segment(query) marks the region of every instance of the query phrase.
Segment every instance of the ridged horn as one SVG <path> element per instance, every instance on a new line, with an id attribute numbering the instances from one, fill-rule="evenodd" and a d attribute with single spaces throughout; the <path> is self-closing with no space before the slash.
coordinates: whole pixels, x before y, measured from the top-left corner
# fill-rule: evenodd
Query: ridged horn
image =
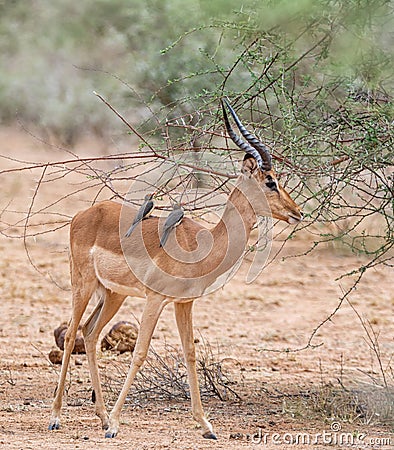
<path id="1" fill-rule="evenodd" d="M 256 160 L 260 168 L 265 171 L 271 170 L 272 166 L 271 156 L 267 147 L 244 127 L 234 110 L 227 99 L 223 98 L 222 103 L 223 114 L 227 130 L 231 138 L 235 143 L 237 145 L 245 151 L 251 154 Z M 249 145 L 237 136 L 230 126 L 225 109 L 224 104 L 227 106 L 236 124 L 242 135 L 250 145 Z M 256 157 L 256 152 L 257 150 L 258 157 Z"/>
<path id="2" fill-rule="evenodd" d="M 263 165 L 263 161 L 258 151 L 253 147 L 241 139 L 233 130 L 228 119 L 227 113 L 225 109 L 224 103 L 222 101 L 223 116 L 226 128 L 228 133 L 230 137 L 233 141 L 239 148 L 253 156 L 257 163 L 260 169 Z"/>

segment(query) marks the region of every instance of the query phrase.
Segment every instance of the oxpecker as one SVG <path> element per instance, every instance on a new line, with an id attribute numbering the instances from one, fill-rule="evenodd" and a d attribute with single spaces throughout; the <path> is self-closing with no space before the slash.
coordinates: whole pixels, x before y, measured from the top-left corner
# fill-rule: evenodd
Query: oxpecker
<path id="1" fill-rule="evenodd" d="M 165 244 L 171 231 L 178 225 L 180 224 L 184 216 L 184 212 L 180 204 L 175 204 L 172 211 L 171 212 L 167 218 L 164 224 L 163 229 L 163 233 L 160 239 L 160 247 L 163 247 Z"/>
<path id="2" fill-rule="evenodd" d="M 128 230 L 125 235 L 125 237 L 129 237 L 133 231 L 139 223 L 150 215 L 154 207 L 153 197 L 155 193 L 153 193 L 145 195 L 143 204 L 142 204 L 135 217 L 132 224 Z"/>

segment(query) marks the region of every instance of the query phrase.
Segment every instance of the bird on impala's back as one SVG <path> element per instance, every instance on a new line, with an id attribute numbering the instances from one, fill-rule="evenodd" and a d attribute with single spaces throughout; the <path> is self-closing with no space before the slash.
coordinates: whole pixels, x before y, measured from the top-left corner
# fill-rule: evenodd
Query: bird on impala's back
<path id="1" fill-rule="evenodd" d="M 169 235 L 174 228 L 180 224 L 184 216 L 184 212 L 180 204 L 178 203 L 174 205 L 173 209 L 167 218 L 164 224 L 163 229 L 163 233 L 160 239 L 160 247 L 164 246 L 167 240 Z"/>
<path id="2" fill-rule="evenodd" d="M 125 235 L 125 237 L 129 237 L 136 227 L 140 222 L 148 217 L 151 213 L 154 208 L 154 204 L 153 199 L 155 193 L 153 193 L 145 195 L 143 204 L 142 204 L 135 217 L 132 223 L 132 224 L 128 230 Z"/>

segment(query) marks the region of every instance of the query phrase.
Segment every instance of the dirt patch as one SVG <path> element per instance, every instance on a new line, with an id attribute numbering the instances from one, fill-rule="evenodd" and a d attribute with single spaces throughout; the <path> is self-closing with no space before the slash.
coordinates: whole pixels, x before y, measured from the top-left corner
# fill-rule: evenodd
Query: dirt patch
<path id="1" fill-rule="evenodd" d="M 93 410 L 86 355 L 73 355 L 67 399 L 63 411 L 61 430 L 54 432 L 47 432 L 51 403 L 59 369 L 49 363 L 47 356 L 54 343 L 53 330 L 70 316 L 69 276 L 66 227 L 55 234 L 44 235 L 29 243 L 32 257 L 39 270 L 57 282 L 52 284 L 30 264 L 22 240 L 1 238 L 0 284 L 2 301 L 0 305 L 0 444 L 5 448 L 31 449 L 166 448 L 192 449 L 267 448 L 291 448 L 288 440 L 302 433 L 309 435 L 311 442 L 297 448 L 322 448 L 339 444 L 324 442 L 317 435 L 333 432 L 332 424 L 338 422 L 335 416 L 322 414 L 323 407 L 313 409 L 307 396 L 330 384 L 336 388 L 354 386 L 361 390 L 368 390 L 379 375 L 379 368 L 366 340 L 365 332 L 351 307 L 345 303 L 335 317 L 319 330 L 313 342 L 318 347 L 296 352 L 275 352 L 266 350 L 298 349 L 305 346 L 313 330 L 334 310 L 343 291 L 352 280 L 334 281 L 337 277 L 362 263 L 364 259 L 333 248 L 323 248 L 301 258 L 276 259 L 252 285 L 244 284 L 248 261 L 226 287 L 197 301 L 194 310 L 195 333 L 219 350 L 221 359 L 237 362 L 227 368 L 238 374 L 242 367 L 242 379 L 234 387 L 242 399 L 222 402 L 213 398 L 204 399 L 204 406 L 219 438 L 217 442 L 205 441 L 191 418 L 188 400 L 171 401 L 131 399 L 123 411 L 120 432 L 115 440 L 105 440 Z M 378 333 L 383 362 L 386 367 L 394 346 L 392 270 L 380 266 L 375 270 L 370 270 L 350 298 L 361 316 L 370 321 Z M 355 448 L 392 448 L 394 441 L 389 420 L 385 426 L 375 417 L 355 413 L 354 417 L 340 422 L 341 432 L 367 434 Z M 1 153 L 27 160 L 43 160 L 54 155 L 30 139 L 11 130 L 2 130 L 3 146 Z M 3 174 L 4 193 L 2 208 L 11 202 L 12 208 L 26 210 L 30 190 L 35 183 L 31 174 Z M 167 344 L 180 348 L 171 305 L 163 313 L 154 336 L 153 344 L 157 353 Z M 134 320 L 141 316 L 143 300 L 128 298 L 114 320 Z M 310 246 L 309 236 L 290 241 L 283 256 L 302 253 Z M 99 363 L 103 372 L 111 369 L 115 357 L 101 354 Z M 87 204 L 82 196 L 78 201 L 70 200 L 68 215 L 72 215 Z M 55 200 L 60 193 L 50 189 L 43 191 L 41 201 Z M 2 169 L 16 165 L 10 160 L 1 160 Z M 113 401 L 112 393 L 106 392 L 109 404 Z M 127 364 L 128 355 L 121 355 L 122 361 Z M 83 365 L 74 365 L 77 358 Z"/>

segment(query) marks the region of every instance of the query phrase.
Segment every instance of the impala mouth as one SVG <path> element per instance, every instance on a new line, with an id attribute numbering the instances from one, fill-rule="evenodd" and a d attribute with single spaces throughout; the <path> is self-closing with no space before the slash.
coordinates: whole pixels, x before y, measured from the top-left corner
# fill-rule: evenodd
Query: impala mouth
<path id="1" fill-rule="evenodd" d="M 289 220 L 287 220 L 289 224 L 295 224 L 301 222 L 303 218 L 303 214 L 301 212 L 298 214 L 289 214 L 288 219 Z"/>

